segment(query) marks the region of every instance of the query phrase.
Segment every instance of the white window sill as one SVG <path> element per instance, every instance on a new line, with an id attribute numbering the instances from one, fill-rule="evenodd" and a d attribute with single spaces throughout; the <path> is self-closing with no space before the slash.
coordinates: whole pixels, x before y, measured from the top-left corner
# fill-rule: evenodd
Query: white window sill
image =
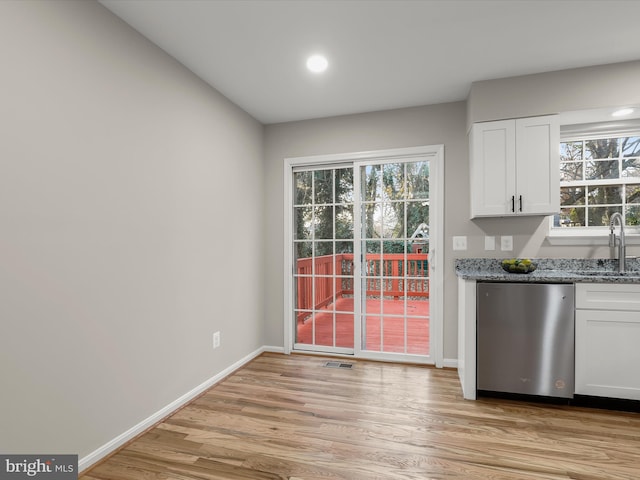
<path id="1" fill-rule="evenodd" d="M 569 231 L 564 231 L 565 229 L 557 229 L 552 229 L 547 236 L 547 240 L 550 245 L 569 246 L 609 246 L 609 232 L 593 232 L 577 231 L 573 230 Z M 640 233 L 635 228 L 634 231 L 629 233 L 625 232 L 625 243 L 628 245 L 640 245 Z M 615 232 L 617 237 L 620 229 L 616 228 Z"/>

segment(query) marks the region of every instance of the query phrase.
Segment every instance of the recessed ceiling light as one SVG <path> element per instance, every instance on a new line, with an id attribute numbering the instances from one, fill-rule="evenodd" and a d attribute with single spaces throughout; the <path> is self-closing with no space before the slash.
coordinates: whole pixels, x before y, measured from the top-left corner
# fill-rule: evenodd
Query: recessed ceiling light
<path id="1" fill-rule="evenodd" d="M 318 73 L 324 72 L 328 66 L 328 62 L 325 56 L 319 55 L 312 55 L 307 59 L 306 66 L 311 72 Z"/>
<path id="2" fill-rule="evenodd" d="M 612 113 L 611 115 L 615 117 L 624 116 L 629 115 L 634 112 L 634 109 L 632 108 L 622 108 Z"/>

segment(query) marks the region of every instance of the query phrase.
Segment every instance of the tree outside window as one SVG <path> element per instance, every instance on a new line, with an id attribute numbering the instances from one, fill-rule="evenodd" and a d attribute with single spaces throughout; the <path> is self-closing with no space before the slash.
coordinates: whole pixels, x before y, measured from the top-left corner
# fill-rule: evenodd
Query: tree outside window
<path id="1" fill-rule="evenodd" d="M 554 227 L 608 227 L 612 213 L 621 212 L 627 225 L 640 225 L 640 135 L 634 136 L 614 137 L 565 141 L 560 144 L 560 195 L 561 213 L 554 218 Z"/>

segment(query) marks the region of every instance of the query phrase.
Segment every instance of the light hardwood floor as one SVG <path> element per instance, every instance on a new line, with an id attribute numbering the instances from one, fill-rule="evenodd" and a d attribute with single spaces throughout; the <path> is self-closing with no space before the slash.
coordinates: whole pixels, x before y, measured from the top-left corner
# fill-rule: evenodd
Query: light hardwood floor
<path id="1" fill-rule="evenodd" d="M 577 479 L 581 480 L 640 479 L 640 414 L 490 399 L 464 401 L 455 370 L 352 360 L 353 370 L 323 367 L 328 358 L 299 355 L 264 354 L 79 478 L 86 480 L 147 479 L 252 479 L 324 480 L 427 479 Z"/>

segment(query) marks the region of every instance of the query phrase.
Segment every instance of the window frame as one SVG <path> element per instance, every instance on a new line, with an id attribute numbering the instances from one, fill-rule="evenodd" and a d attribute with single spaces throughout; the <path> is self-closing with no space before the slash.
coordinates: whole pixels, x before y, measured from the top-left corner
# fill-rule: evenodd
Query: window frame
<path id="1" fill-rule="evenodd" d="M 546 238 L 551 245 L 608 245 L 610 228 L 606 226 L 558 227 L 554 225 L 554 215 L 548 216 L 549 224 L 549 230 Z M 583 133 L 570 128 L 570 133 L 561 134 L 560 143 L 577 142 L 584 142 L 590 140 L 635 137 L 640 137 L 640 128 L 628 129 L 624 128 L 619 131 L 608 131 L 594 132 L 586 130 Z M 625 193 L 626 185 L 640 185 L 640 177 L 621 177 L 622 171 L 620 169 L 618 178 L 608 179 L 582 180 L 579 184 L 576 182 L 560 181 L 560 188 L 572 186 L 580 187 L 609 186 L 617 186 L 624 187 L 621 193 L 621 205 L 623 209 L 626 204 Z M 640 244 L 640 225 L 632 226 L 625 225 L 625 236 L 628 244 Z M 619 152 L 618 157 L 610 160 L 622 161 L 622 152 Z M 588 208 L 588 195 L 586 192 L 584 208 Z M 587 159 L 582 158 L 582 163 L 586 166 Z M 560 165 L 564 162 L 559 162 L 558 175 L 560 176 Z M 608 159 L 594 159 L 603 161 Z"/>

